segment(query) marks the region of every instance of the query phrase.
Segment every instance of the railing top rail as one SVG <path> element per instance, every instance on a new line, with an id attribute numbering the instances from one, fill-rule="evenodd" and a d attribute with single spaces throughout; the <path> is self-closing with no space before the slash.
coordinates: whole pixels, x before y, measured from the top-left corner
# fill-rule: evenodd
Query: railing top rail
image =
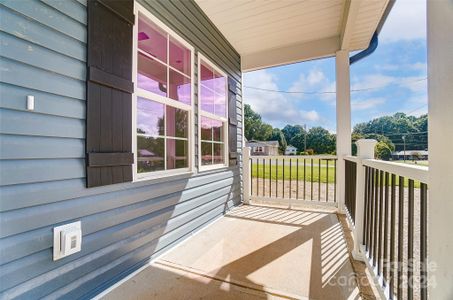
<path id="1" fill-rule="evenodd" d="M 347 155 L 349 156 L 344 156 L 344 159 L 350 161 L 357 163 L 359 160 L 359 158 L 355 156 L 351 156 Z"/>
<path id="2" fill-rule="evenodd" d="M 367 166 L 384 171 L 415 180 L 425 183 L 428 183 L 428 172 L 429 168 L 426 166 L 420 166 L 404 164 L 373 159 L 365 159 L 362 161 L 363 165 Z"/>
<path id="3" fill-rule="evenodd" d="M 302 155 L 304 156 L 298 155 L 280 155 L 276 156 L 260 155 L 256 155 L 254 156 L 250 156 L 251 159 L 256 158 L 263 159 L 261 158 L 280 159 L 323 159 L 321 160 L 328 159 L 337 159 L 337 156 L 333 155 Z"/>

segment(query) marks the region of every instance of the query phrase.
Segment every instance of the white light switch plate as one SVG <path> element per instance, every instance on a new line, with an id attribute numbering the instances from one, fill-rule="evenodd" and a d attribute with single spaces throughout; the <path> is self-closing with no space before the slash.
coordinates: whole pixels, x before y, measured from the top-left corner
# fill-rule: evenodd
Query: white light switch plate
<path id="1" fill-rule="evenodd" d="M 79 221 L 68 224 L 62 225 L 63 226 L 54 227 L 54 233 L 53 256 L 53 261 L 58 260 L 69 255 L 79 252 L 81 249 L 82 237 L 81 222 Z"/>
<path id="2" fill-rule="evenodd" d="M 30 95 L 28 95 L 27 98 L 27 102 L 26 107 L 27 105 L 27 110 L 33 111 L 35 109 L 34 96 Z"/>

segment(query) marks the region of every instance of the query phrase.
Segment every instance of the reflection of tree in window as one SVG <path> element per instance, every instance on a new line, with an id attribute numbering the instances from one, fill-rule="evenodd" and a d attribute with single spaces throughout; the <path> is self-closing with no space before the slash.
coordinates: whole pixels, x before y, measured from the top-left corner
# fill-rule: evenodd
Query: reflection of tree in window
<path id="1" fill-rule="evenodd" d="M 164 138 L 155 137 L 137 136 L 137 147 L 138 151 L 137 156 L 138 173 L 156 171 L 164 169 Z"/>

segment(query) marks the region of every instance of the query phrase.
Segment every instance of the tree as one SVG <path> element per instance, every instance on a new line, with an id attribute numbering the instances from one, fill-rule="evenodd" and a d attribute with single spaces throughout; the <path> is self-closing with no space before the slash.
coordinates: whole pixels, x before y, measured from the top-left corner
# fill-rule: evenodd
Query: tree
<path id="1" fill-rule="evenodd" d="M 261 116 L 257 113 L 253 111 L 249 104 L 244 104 L 244 115 L 245 129 L 244 133 L 247 140 L 260 140 L 264 141 L 269 139 L 271 137 L 273 129 L 271 125 L 262 122 Z"/>
<path id="2" fill-rule="evenodd" d="M 309 130 L 307 137 L 307 148 L 313 149 L 316 154 L 327 154 L 334 153 L 336 149 L 336 135 L 332 134 L 327 130 L 321 127 L 314 127 Z"/>
<path id="3" fill-rule="evenodd" d="M 279 143 L 279 151 L 282 153 L 284 153 L 286 149 L 287 145 L 287 142 L 283 133 L 280 129 L 276 128 L 275 127 L 272 131 L 271 136 L 269 139 L 269 141 L 278 141 Z"/>
<path id="4" fill-rule="evenodd" d="M 427 115 L 423 115 L 419 117 L 409 116 L 403 113 L 396 113 L 391 116 L 385 116 L 374 119 L 368 122 L 357 124 L 354 128 L 353 133 L 361 134 L 365 138 L 375 138 L 379 141 L 384 141 L 383 137 L 387 138 L 387 143 L 390 147 L 390 149 L 400 151 L 403 149 L 404 145 L 403 137 L 405 137 L 406 146 L 412 149 L 419 150 L 427 149 L 427 134 L 428 128 Z"/>
<path id="5" fill-rule="evenodd" d="M 292 140 L 296 135 L 301 134 L 303 134 L 302 135 L 306 133 L 304 128 L 302 126 L 298 125 L 286 125 L 282 130 L 283 133 L 285 137 L 286 141 L 290 142 L 290 144 L 292 144 Z"/>
<path id="6" fill-rule="evenodd" d="M 391 157 L 392 150 L 389 147 L 387 143 L 380 141 L 382 142 L 378 142 L 375 147 L 375 154 L 376 158 L 384 160 L 389 160 Z"/>

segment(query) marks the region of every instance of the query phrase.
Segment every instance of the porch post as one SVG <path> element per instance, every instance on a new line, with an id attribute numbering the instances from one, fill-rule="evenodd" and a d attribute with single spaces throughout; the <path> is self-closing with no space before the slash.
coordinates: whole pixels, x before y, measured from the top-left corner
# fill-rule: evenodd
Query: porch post
<path id="1" fill-rule="evenodd" d="M 350 86 L 349 51 L 345 50 L 336 52 L 336 151 L 338 159 L 336 175 L 337 181 L 337 186 L 338 208 L 340 213 L 344 213 L 345 197 L 345 162 L 343 158 L 344 156 L 351 155 L 351 116 L 350 93 Z"/>
<path id="2" fill-rule="evenodd" d="M 364 206 L 365 196 L 365 170 L 363 165 L 362 160 L 367 159 L 374 159 L 374 151 L 377 141 L 372 139 L 361 139 L 356 142 L 357 148 L 357 159 L 358 157 L 356 168 L 356 196 L 354 233 L 354 246 L 353 255 L 355 259 L 360 260 L 366 259 L 361 251 L 361 245 L 363 245 L 364 220 L 365 204 Z"/>
<path id="3" fill-rule="evenodd" d="M 453 65 L 453 1 L 427 1 L 427 41 L 428 63 L 429 137 L 429 162 L 428 217 L 428 291 L 430 299 L 453 299 L 453 261 L 452 257 L 453 245 L 452 217 L 453 213 L 453 160 L 451 155 L 453 147 Z"/>
<path id="4" fill-rule="evenodd" d="M 245 204 L 249 204 L 251 196 L 251 186 L 250 177 L 251 172 L 250 165 L 250 156 L 251 152 L 250 151 L 250 147 L 245 147 L 244 146 L 242 154 L 243 152 L 243 203 Z"/>

